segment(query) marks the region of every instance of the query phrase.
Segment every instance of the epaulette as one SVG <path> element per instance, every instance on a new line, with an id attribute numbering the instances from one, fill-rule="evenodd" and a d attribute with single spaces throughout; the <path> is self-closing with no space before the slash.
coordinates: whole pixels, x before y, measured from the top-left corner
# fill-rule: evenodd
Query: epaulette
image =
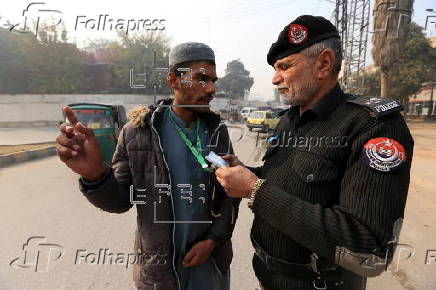
<path id="1" fill-rule="evenodd" d="M 362 106 L 369 111 L 371 116 L 377 118 L 387 115 L 393 112 L 400 111 L 404 109 L 402 105 L 396 100 L 387 98 L 382 98 L 368 97 L 361 95 L 357 95 L 345 94 L 345 101 L 353 103 Z"/>

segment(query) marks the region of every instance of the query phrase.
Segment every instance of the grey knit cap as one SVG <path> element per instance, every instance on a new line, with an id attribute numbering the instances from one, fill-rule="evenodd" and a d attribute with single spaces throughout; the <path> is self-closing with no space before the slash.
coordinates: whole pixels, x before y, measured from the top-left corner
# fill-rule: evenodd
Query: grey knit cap
<path id="1" fill-rule="evenodd" d="M 215 60 L 214 51 L 207 45 L 203 43 L 193 42 L 188 42 L 186 43 L 182 43 L 177 45 L 170 50 L 169 57 L 169 64 L 170 66 L 184 62 L 188 61 L 205 60 Z"/>

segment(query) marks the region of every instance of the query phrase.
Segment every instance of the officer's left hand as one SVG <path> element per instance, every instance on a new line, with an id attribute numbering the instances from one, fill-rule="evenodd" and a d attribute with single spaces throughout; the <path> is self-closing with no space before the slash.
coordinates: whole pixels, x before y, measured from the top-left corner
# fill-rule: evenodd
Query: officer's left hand
<path id="1" fill-rule="evenodd" d="M 228 196 L 236 198 L 249 198 L 252 191 L 255 183 L 259 178 L 251 171 L 243 166 L 239 165 L 234 167 L 218 168 L 215 172 L 218 181 L 222 186 L 225 190 Z"/>
<path id="2" fill-rule="evenodd" d="M 206 240 L 197 242 L 197 243 L 192 246 L 192 248 L 188 251 L 183 259 L 182 264 L 184 268 L 186 268 L 199 265 L 204 263 L 209 257 L 212 253 L 215 247 L 215 243 L 212 239 L 208 239 Z"/>

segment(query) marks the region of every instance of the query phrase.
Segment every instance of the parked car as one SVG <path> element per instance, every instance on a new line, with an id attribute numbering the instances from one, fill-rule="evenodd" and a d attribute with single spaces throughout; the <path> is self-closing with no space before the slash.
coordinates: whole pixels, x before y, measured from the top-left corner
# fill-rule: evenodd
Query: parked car
<path id="1" fill-rule="evenodd" d="M 76 116 L 78 121 L 90 128 L 92 128 L 99 143 L 103 159 L 106 163 L 111 164 L 113 155 L 117 144 L 118 136 L 123 125 L 127 122 L 126 111 L 124 106 L 120 105 L 110 105 L 87 103 L 78 103 L 74 104 L 69 104 Z M 70 122 L 65 117 L 64 115 L 65 122 Z"/>
<path id="2" fill-rule="evenodd" d="M 251 132 L 253 128 L 260 128 L 262 132 L 266 133 L 271 130 L 275 129 L 279 121 L 279 119 L 277 115 L 270 111 L 254 111 L 248 116 L 246 125 Z"/>
<path id="3" fill-rule="evenodd" d="M 255 107 L 243 107 L 241 110 L 240 115 L 242 116 L 242 120 L 244 121 L 247 120 L 248 116 L 253 112 L 259 110 Z"/>

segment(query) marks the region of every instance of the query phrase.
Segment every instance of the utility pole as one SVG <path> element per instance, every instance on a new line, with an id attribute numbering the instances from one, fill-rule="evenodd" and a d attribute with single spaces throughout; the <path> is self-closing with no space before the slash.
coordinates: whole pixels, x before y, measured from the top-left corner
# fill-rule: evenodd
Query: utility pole
<path id="1" fill-rule="evenodd" d="M 363 75 L 366 62 L 366 58 L 370 16 L 370 0 L 336 0 L 334 15 L 335 15 L 335 25 L 337 28 L 341 37 L 344 63 L 341 81 L 342 86 L 346 89 L 357 87 L 362 87 L 364 83 L 363 76 L 358 83 L 359 75 Z"/>
<path id="2" fill-rule="evenodd" d="M 432 82 L 431 85 L 430 101 L 430 106 L 428 115 L 430 116 L 433 115 L 434 102 L 433 99 L 434 84 L 436 83 Z"/>

